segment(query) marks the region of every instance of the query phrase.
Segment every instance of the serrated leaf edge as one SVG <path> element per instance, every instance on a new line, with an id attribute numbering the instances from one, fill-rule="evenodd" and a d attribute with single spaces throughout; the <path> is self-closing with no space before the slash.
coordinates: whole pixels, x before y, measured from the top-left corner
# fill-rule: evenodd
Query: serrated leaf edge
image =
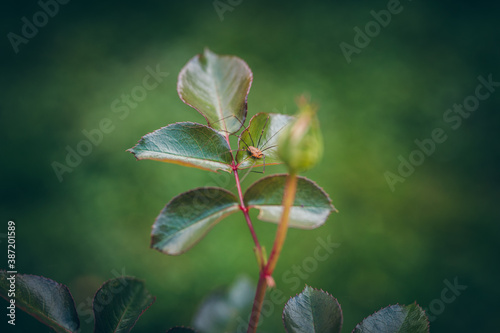
<path id="1" fill-rule="evenodd" d="M 65 328 L 60 325 L 56 326 L 69 333 L 74 333 L 79 331 L 80 326 L 80 322 L 76 308 L 76 305 L 73 297 L 68 287 L 67 286 L 52 279 L 48 278 L 44 276 L 32 274 L 24 274 L 16 273 L 16 279 L 18 275 L 23 276 L 30 276 L 44 279 L 63 287 L 68 293 L 70 297 L 73 302 L 73 306 L 77 315 L 77 322 L 78 326 L 76 331 L 72 331 Z M 16 306 L 27 314 L 33 317 L 41 323 L 48 327 L 52 328 L 52 326 L 42 321 L 40 316 L 35 315 L 28 312 L 26 308 L 18 305 L 18 302 L 16 302 Z M 48 317 L 43 317 L 55 321 L 54 318 Z M 0 273 L 3 272 L 7 273 L 7 270 L 0 270 Z M 1 295 L 4 299 L 9 300 Z"/>
<path id="2" fill-rule="evenodd" d="M 95 333 L 97 323 L 95 309 L 94 311 L 94 306 L 97 295 L 99 292 L 104 286 L 112 281 L 122 279 L 132 280 L 138 282 L 142 283 L 144 286 L 144 288 L 147 292 L 152 298 L 152 300 L 145 309 L 144 308 L 134 322 L 129 331 L 133 328 L 139 319 L 144 313 L 144 312 L 150 308 L 152 304 L 156 301 L 156 296 L 154 296 L 147 290 L 145 281 L 132 276 L 121 276 L 115 278 L 109 279 L 102 284 L 97 290 L 94 295 L 92 302 L 92 312 L 94 319 L 94 331 Z"/>
<path id="3" fill-rule="evenodd" d="M 285 309 L 293 298 L 298 297 L 300 294 L 304 293 L 307 288 L 309 288 L 316 291 L 319 291 L 331 297 L 337 304 L 339 308 L 340 312 L 341 320 L 340 327 L 342 330 L 343 324 L 343 313 L 342 308 L 337 298 L 336 298 L 332 295 L 326 291 L 322 289 L 315 288 L 305 284 L 305 286 L 303 290 L 299 293 L 298 293 L 294 296 L 290 297 L 289 299 L 285 304 L 282 314 L 282 321 L 285 328 L 285 331 L 288 333 L 288 331 L 286 328 L 285 319 L 284 317 L 285 313 Z"/>
<path id="4" fill-rule="evenodd" d="M 361 324 L 367 319 L 373 316 L 382 310 L 398 305 L 396 306 L 405 307 L 410 305 L 406 305 L 397 303 L 395 304 L 391 304 L 387 306 L 383 307 L 366 317 L 361 321 L 357 324 L 351 333 L 355 333 L 356 328 Z M 423 311 L 425 315 L 427 326 L 427 331 L 430 332 L 430 323 L 427 315 L 424 309 L 420 307 L 420 305 L 415 301 L 416 302 L 409 304 L 412 305 L 416 305 L 419 309 Z M 405 318 L 405 320 L 407 316 L 406 314 Z"/>

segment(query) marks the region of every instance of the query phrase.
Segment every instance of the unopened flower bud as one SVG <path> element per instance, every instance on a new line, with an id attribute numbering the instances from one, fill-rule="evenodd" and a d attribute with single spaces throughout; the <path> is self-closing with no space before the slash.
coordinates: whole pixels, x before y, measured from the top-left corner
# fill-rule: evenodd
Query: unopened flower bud
<path id="1" fill-rule="evenodd" d="M 323 151 L 323 146 L 322 137 L 319 126 L 319 122 L 316 113 L 317 107 L 309 103 L 304 97 L 298 100 L 299 111 L 295 120 L 285 129 L 279 139 L 278 146 L 278 153 L 282 161 L 287 165 L 291 172 L 305 171 L 313 167 L 321 159 Z"/>

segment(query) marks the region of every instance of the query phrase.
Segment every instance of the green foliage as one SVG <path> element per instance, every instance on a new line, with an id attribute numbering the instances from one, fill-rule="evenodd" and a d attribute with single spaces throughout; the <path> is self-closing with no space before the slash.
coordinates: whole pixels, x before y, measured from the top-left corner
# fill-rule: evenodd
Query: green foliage
<path id="1" fill-rule="evenodd" d="M 246 117 L 247 109 L 247 98 L 253 78 L 253 74 L 247 64 L 238 57 L 230 56 L 218 56 L 206 48 L 204 53 L 196 56 L 189 61 L 179 74 L 177 89 L 180 97 L 184 102 L 197 110 L 204 116 L 211 127 L 227 132 L 234 133 L 240 129 Z"/>
<path id="2" fill-rule="evenodd" d="M 289 227 L 312 229 L 324 224 L 331 212 L 336 210 L 327 194 L 311 180 L 297 176 L 297 172 L 311 168 L 321 157 L 323 146 L 315 107 L 304 98 L 299 100 L 300 113 L 295 119 L 290 116 L 272 113 L 258 113 L 240 135 L 236 155 L 230 148 L 229 135 L 238 132 L 245 122 L 247 110 L 247 97 L 252 81 L 252 73 L 244 61 L 234 56 L 219 56 L 206 49 L 203 55 L 199 55 L 190 60 L 179 75 L 178 88 L 179 95 L 184 102 L 196 109 L 206 118 L 209 126 L 188 122 L 172 124 L 144 136 L 130 151 L 138 160 L 150 159 L 213 171 L 223 170 L 234 173 L 239 197 L 222 188 L 204 187 L 185 192 L 172 199 L 164 208 L 153 225 L 151 247 L 169 255 L 182 254 L 194 245 L 215 225 L 225 217 L 239 210 L 243 212 L 255 242 L 260 274 L 250 318 L 249 332 L 256 332 L 266 288 L 275 284 L 272 275 Z M 74 302 L 67 287 L 47 278 L 30 275 L 10 275 L 1 270 L 0 293 L 5 299 L 12 299 L 9 289 L 14 278 L 16 282 L 16 305 L 56 331 L 71 333 L 79 331 L 79 321 Z M 105 282 L 95 295 L 93 305 L 95 333 L 130 332 L 139 318 L 155 301 L 142 281 L 127 276 Z M 335 298 L 325 292 L 307 286 L 300 294 L 290 299 L 283 310 L 283 322 L 288 333 L 340 333 L 343 320 L 341 307 Z M 247 280 L 240 280 L 226 292 L 217 292 L 208 297 L 199 309 L 194 324 L 204 333 L 233 331 L 252 303 L 254 289 Z M 415 304 L 408 306 L 394 305 L 380 310 L 357 325 L 353 333 L 378 332 L 428 333 L 428 321 L 424 311 Z M 269 261 L 255 234 L 248 212 L 250 208 L 260 209 L 259 220 L 280 223 Z M 291 174 L 268 176 L 252 184 L 243 195 L 237 170 L 269 164 L 277 164 L 285 162 Z M 191 328 L 177 327 L 167 331 L 173 333 L 185 333 L 194 332 Z"/>
<path id="3" fill-rule="evenodd" d="M 239 210 L 238 199 L 231 193 L 221 188 L 212 188 L 206 187 L 185 192 L 174 198 L 165 206 L 153 225 L 151 246 L 165 254 L 176 255 L 182 254 L 196 244 L 210 229 L 227 216 Z M 299 177 L 298 184 L 298 189 L 290 220 L 290 226 L 295 228 L 310 229 L 318 227 L 324 223 L 331 212 L 335 210 L 328 195 L 312 181 L 303 177 Z M 250 186 L 244 195 L 244 201 L 248 208 L 256 208 L 260 210 L 259 219 L 270 222 L 278 223 L 282 210 L 281 202 L 285 183 L 286 175 L 273 175 L 262 179 Z"/>
<path id="4" fill-rule="evenodd" d="M 8 294 L 11 282 L 15 277 L 15 305 L 19 308 L 59 333 L 77 333 L 80 325 L 74 301 L 67 287 L 52 280 L 41 276 L 18 274 L 9 274 L 5 271 L 0 271 L 0 295 L 8 300 L 13 298 Z M 144 282 L 132 277 L 120 277 L 108 281 L 102 285 L 96 293 L 93 302 L 93 310 L 95 321 L 94 333 L 129 333 L 139 318 L 151 305 L 156 300 L 145 288 Z"/>
<path id="5" fill-rule="evenodd" d="M 156 249 L 166 254 L 173 255 L 177 255 L 186 251 L 202 238 L 209 230 L 223 218 L 239 209 L 237 198 L 232 193 L 220 188 L 200 188 L 183 193 L 174 198 L 167 204 L 158 217 L 153 225 L 151 246 Z"/>
<path id="6" fill-rule="evenodd" d="M 340 333 L 342 327 L 343 317 L 341 307 L 335 298 L 323 291 L 306 286 L 304 290 L 298 295 L 290 299 L 286 305 L 283 312 L 283 322 L 288 333 Z M 424 311 L 416 304 L 406 306 L 404 305 L 393 305 L 385 308 L 375 313 L 362 321 L 353 331 L 353 333 L 372 333 L 376 332 L 391 333 L 429 333 L 429 327 L 427 318 Z"/>
<path id="7" fill-rule="evenodd" d="M 244 61 L 234 56 L 219 56 L 206 49 L 204 53 L 191 59 L 181 71 L 178 80 L 178 92 L 183 102 L 198 110 L 207 120 L 208 126 L 189 122 L 172 124 L 144 136 L 137 145 L 130 149 L 137 159 L 151 159 L 214 171 L 221 170 L 231 172 L 247 168 L 283 163 L 277 153 L 278 138 L 295 118 L 291 116 L 273 113 L 258 113 L 251 119 L 248 127 L 240 134 L 236 154 L 231 151 L 229 143 L 229 133 L 237 132 L 244 124 L 246 116 L 246 102 L 252 79 L 252 73 Z M 283 195 L 285 176 L 277 176 L 265 179 L 250 186 L 244 197 L 240 198 L 248 208 L 241 207 L 236 196 L 221 188 L 201 188 L 183 193 L 173 199 L 167 204 L 154 223 L 151 246 L 165 254 L 174 255 L 182 254 L 195 244 L 216 224 L 225 217 L 239 209 L 258 208 L 260 212 L 259 219 L 277 223 L 282 211 L 281 202 Z M 322 225 L 332 210 L 335 210 L 327 194 L 311 181 L 301 177 L 299 184 L 290 222 L 290 226 L 299 228 L 310 229 Z"/>
<path id="8" fill-rule="evenodd" d="M 249 332 L 256 332 L 266 287 L 275 283 L 272 274 L 281 251 L 288 227 L 311 229 L 321 226 L 335 209 L 328 195 L 311 180 L 297 176 L 297 172 L 312 168 L 321 158 L 323 148 L 322 139 L 315 107 L 303 96 L 298 103 L 300 111 L 297 117 L 272 113 L 259 113 L 252 118 L 248 127 L 243 130 L 239 136 L 237 153 L 233 154 L 230 146 L 229 135 L 238 132 L 245 122 L 247 110 L 247 98 L 252 80 L 252 73 L 244 61 L 234 56 L 219 56 L 206 49 L 204 54 L 192 58 L 180 72 L 178 82 L 178 94 L 184 102 L 197 110 L 206 118 L 208 126 L 192 123 L 180 123 L 167 126 L 143 137 L 135 147 L 129 150 L 139 159 L 152 159 L 215 171 L 220 169 L 234 173 L 239 197 L 221 188 L 208 187 L 195 189 L 178 195 L 167 204 L 154 223 L 152 234 L 152 247 L 166 254 L 177 255 L 185 252 L 197 242 L 216 224 L 226 216 L 239 210 L 243 212 L 255 242 L 260 272 L 259 281 L 249 323 Z M 286 304 L 283 314 L 284 324 L 288 332 L 325 332 L 339 333 L 342 326 L 342 311 L 336 299 L 323 291 L 306 287 L 302 293 L 293 298 Z M 398 305 L 381 310 L 365 320 L 355 328 L 355 332 L 405 332 L 412 333 L 429 332 L 425 313 L 417 306 L 404 307 Z M 248 295 L 233 296 L 233 287 L 228 294 L 215 294 L 209 297 L 200 308 L 195 324 L 204 333 L 215 333 L 234 329 L 234 319 L 244 307 Z M 269 260 L 258 242 L 248 212 L 250 208 L 260 209 L 259 219 L 280 224 Z M 277 164 L 285 162 L 291 175 L 275 175 L 266 177 L 252 184 L 243 195 L 237 170 L 253 167 Z M 175 328 L 168 332 L 193 332 L 185 328 Z"/>
<path id="9" fill-rule="evenodd" d="M 261 166 L 266 165 L 278 164 L 283 163 L 277 154 L 277 145 L 279 136 L 287 126 L 293 119 L 293 116 L 271 113 L 258 113 L 250 120 L 248 128 L 240 134 L 239 143 L 239 149 L 236 155 L 236 160 L 239 169 Z M 253 158 L 248 152 L 249 146 L 257 148 L 264 154 L 262 159 Z"/>
<path id="10" fill-rule="evenodd" d="M 288 333 L 340 333 L 342 326 L 342 312 L 339 304 L 335 298 L 325 292 L 306 286 L 304 290 L 298 295 L 290 299 L 285 306 L 283 313 L 283 322 Z"/>
<path id="11" fill-rule="evenodd" d="M 323 191 L 319 186 L 312 181 L 304 177 L 298 177 L 297 188 L 294 204 L 291 209 L 289 227 L 305 229 L 311 229 L 316 228 L 324 224 L 331 212 L 336 210 L 332 204 L 328 194 Z M 259 219 L 264 221 L 278 223 L 282 214 L 283 208 L 281 204 L 284 192 L 284 188 L 286 180 L 286 175 L 272 175 L 264 178 L 256 182 L 248 188 L 244 196 L 244 202 L 250 208 L 256 208 L 260 210 Z"/>
<path id="12" fill-rule="evenodd" d="M 388 333 L 429 333 L 429 323 L 426 315 L 422 308 L 416 304 L 406 305 L 408 306 L 396 304 L 398 305 L 392 305 L 378 311 L 365 319 L 354 329 L 353 333 L 387 332 Z"/>
<path id="13" fill-rule="evenodd" d="M 144 136 L 133 148 L 129 149 L 135 156 L 139 160 L 146 159 L 162 161 L 214 171 L 221 169 L 231 173 L 231 159 L 230 148 L 223 136 L 209 127 L 199 124 L 186 122 L 169 125 Z"/>
<path id="14" fill-rule="evenodd" d="M 131 277 L 123 277 L 108 281 L 102 285 L 95 295 L 94 307 L 95 323 L 95 333 L 127 333 L 132 329 L 139 318 L 152 304 L 156 299 L 146 290 L 144 282 Z M 108 300 L 112 299 L 110 303 L 105 302 L 101 305 L 99 300 Z"/>
<path id="15" fill-rule="evenodd" d="M 105 282 L 96 292 L 93 302 L 95 325 L 94 333 L 129 333 L 141 315 L 154 303 L 155 299 L 146 289 L 144 282 L 132 277 L 120 277 Z M 16 306 L 59 333 L 76 333 L 79 328 L 79 320 L 73 299 L 67 287 L 52 280 L 41 276 L 16 274 Z M 306 286 L 302 292 L 288 301 L 283 311 L 283 323 L 288 333 L 339 333 L 342 326 L 342 310 L 337 300 L 326 292 Z M 246 279 L 240 278 L 227 291 L 214 293 L 207 298 L 198 310 L 194 323 L 202 333 L 232 332 L 251 304 L 254 288 Z M 373 314 L 356 326 L 353 333 L 383 332 L 388 333 L 429 333 L 428 321 L 424 311 L 416 303 L 408 306 L 400 305 L 392 305 Z M 12 298 L 8 295 L 12 276 L 5 271 L 0 271 L 0 295 L 6 299 Z M 172 333 L 195 333 L 193 329 L 182 327 L 174 327 L 167 332 Z"/>
<path id="16" fill-rule="evenodd" d="M 15 305 L 41 322 L 52 328 L 57 332 L 62 332 L 66 333 L 77 332 L 80 324 L 74 301 L 67 287 L 52 280 L 41 276 L 17 274 L 10 274 L 5 271 L 0 271 L 0 295 L 7 300 L 15 299 Z M 10 286 L 12 281 L 15 281 L 15 296 L 9 295 Z"/>

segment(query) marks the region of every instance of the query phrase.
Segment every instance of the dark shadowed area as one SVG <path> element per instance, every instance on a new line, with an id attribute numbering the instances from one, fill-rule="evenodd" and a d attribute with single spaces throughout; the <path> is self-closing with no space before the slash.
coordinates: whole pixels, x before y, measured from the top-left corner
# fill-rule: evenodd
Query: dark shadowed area
<path id="1" fill-rule="evenodd" d="M 178 73 L 188 60 L 208 47 L 217 54 L 233 54 L 247 61 L 255 76 L 248 99 L 249 117 L 259 112 L 296 113 L 295 97 L 307 92 L 317 104 L 326 148 L 321 164 L 304 174 L 328 191 L 339 213 L 331 216 L 323 227 L 308 231 L 291 229 L 274 276 L 282 295 L 270 303 L 262 317 L 261 332 L 284 332 L 280 316 L 285 302 L 308 285 L 328 291 L 338 299 L 344 314 L 344 332 L 350 332 L 361 319 L 390 304 L 419 303 L 430 315 L 432 332 L 497 332 L 499 285 L 499 191 L 500 55 L 500 5 L 495 2 L 441 1 L 363 1 L 220 1 L 228 5 L 226 12 L 216 9 L 212 1 L 72 1 L 48 9 L 52 15 L 37 15 L 50 0 L 21 2 L 5 1 L 1 4 L 0 125 L 1 148 L 0 179 L 0 269 L 6 268 L 6 234 L 8 220 L 16 221 L 16 256 L 18 272 L 45 276 L 69 286 L 80 314 L 82 333 L 92 332 L 91 300 L 102 282 L 122 274 L 140 277 L 157 300 L 141 318 L 132 332 L 164 332 L 174 325 L 190 325 L 201 301 L 214 289 L 233 284 L 242 273 L 256 283 L 258 272 L 251 238 L 242 214 L 235 214 L 218 224 L 200 243 L 182 256 L 167 256 L 149 248 L 152 223 L 165 204 L 180 193 L 199 186 L 220 186 L 236 192 L 233 176 L 152 161 L 137 161 L 125 150 L 135 145 L 141 136 L 174 122 L 189 121 L 204 123 L 203 117 L 179 99 L 176 89 Z M 0 330 L 10 332 L 50 332 L 48 328 L 18 309 L 16 327 L 6 327 L 6 301 L 0 298 Z M 256 212 L 251 213 L 257 233 L 267 248 L 271 247 L 277 225 L 259 221 Z M 268 166 L 265 174 L 286 172 L 284 166 Z M 243 182 L 244 189 L 262 175 L 252 173 Z"/>

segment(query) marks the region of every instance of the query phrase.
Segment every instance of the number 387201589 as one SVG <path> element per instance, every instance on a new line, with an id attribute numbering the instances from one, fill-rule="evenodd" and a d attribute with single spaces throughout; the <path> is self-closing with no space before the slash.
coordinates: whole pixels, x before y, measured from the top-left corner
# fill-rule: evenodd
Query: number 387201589
<path id="1" fill-rule="evenodd" d="M 8 224 L 8 252 L 8 264 L 10 265 L 14 265 L 15 263 L 15 222 L 13 221 L 9 221 Z"/>

